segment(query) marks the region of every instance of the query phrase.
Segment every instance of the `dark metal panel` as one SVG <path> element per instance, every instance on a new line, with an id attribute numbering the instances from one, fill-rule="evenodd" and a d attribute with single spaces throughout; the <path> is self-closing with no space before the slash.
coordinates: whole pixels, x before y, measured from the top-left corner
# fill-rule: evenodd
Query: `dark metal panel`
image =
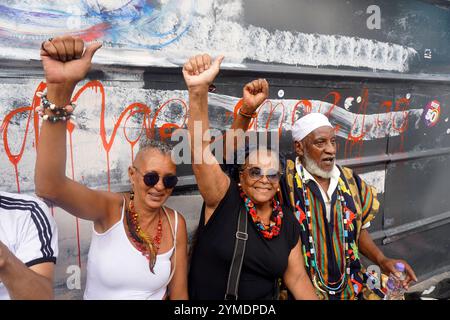
<path id="1" fill-rule="evenodd" d="M 398 227 L 404 224 L 438 215 L 448 211 L 450 207 L 449 187 L 450 175 L 450 155 L 442 155 L 442 156 L 420 159 L 389 164 L 387 167 L 386 184 L 386 192 L 384 226 L 386 228 Z"/>
<path id="2" fill-rule="evenodd" d="M 244 0 L 244 18 L 245 22 L 271 30 L 295 30 L 301 32 L 313 34 L 337 34 L 345 36 L 363 38 L 386 42 L 395 43 L 414 48 L 418 53 L 411 65 L 409 73 L 450 74 L 450 19 L 447 1 L 389 0 L 350 0 L 346 1 L 326 0 L 288 0 L 281 3 L 268 0 Z M 382 21 L 379 29 L 368 28 L 367 21 L 372 11 L 367 9 L 373 5 L 378 6 Z M 425 58 L 425 50 L 430 50 L 431 59 Z M 346 68 L 338 67 L 342 70 Z"/>
<path id="3" fill-rule="evenodd" d="M 405 259 L 414 269 L 420 281 L 441 272 L 448 271 L 450 266 L 450 243 L 449 239 L 450 231 L 450 223 L 431 229 L 409 235 L 394 242 L 384 245 L 382 244 L 381 240 L 377 242 L 385 255 L 389 257 Z M 366 266 L 372 264 L 365 257 L 363 261 Z"/>
<path id="4" fill-rule="evenodd" d="M 395 137 L 391 137 L 389 141 L 389 153 L 402 152 L 415 152 L 450 147 L 450 137 L 448 129 L 450 125 L 448 121 L 450 116 L 450 87 L 447 85 L 435 85 L 410 84 L 402 86 L 395 86 L 395 99 L 400 102 L 396 108 L 400 111 L 414 109 L 423 110 L 422 114 L 420 119 L 408 117 L 407 129 L 402 135 Z M 409 95 L 410 97 L 407 102 L 403 103 L 404 98 Z M 425 118 L 435 119 L 435 121 L 428 120 Z"/>

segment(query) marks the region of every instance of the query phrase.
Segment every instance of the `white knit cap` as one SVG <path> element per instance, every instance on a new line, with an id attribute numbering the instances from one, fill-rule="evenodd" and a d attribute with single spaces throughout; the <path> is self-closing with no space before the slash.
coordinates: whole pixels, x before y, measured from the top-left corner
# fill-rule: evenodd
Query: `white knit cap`
<path id="1" fill-rule="evenodd" d="M 326 116 L 320 113 L 310 113 L 295 121 L 294 125 L 292 127 L 292 136 L 294 141 L 300 141 L 304 138 L 310 133 L 316 129 L 321 127 L 326 126 L 334 128 L 331 124 Z"/>

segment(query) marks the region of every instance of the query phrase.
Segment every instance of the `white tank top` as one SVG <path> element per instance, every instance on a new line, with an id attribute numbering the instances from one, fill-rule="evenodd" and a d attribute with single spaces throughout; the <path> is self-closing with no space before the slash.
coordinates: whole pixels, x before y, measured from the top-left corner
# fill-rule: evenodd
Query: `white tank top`
<path id="1" fill-rule="evenodd" d="M 150 271 L 148 259 L 141 254 L 131 243 L 127 236 L 123 222 L 125 202 L 122 208 L 121 219 L 107 231 L 103 233 L 97 233 L 94 228 L 88 257 L 87 266 L 87 276 L 86 289 L 84 295 L 84 299 L 89 300 L 115 300 L 119 299 L 128 300 L 160 300 L 164 298 L 171 275 L 171 258 L 176 246 L 176 233 L 178 221 L 178 215 L 175 210 L 175 228 L 172 230 L 174 245 L 168 252 L 162 254 L 158 254 L 154 270 L 154 274 Z M 170 222 L 169 215 L 164 211 L 166 214 Z"/>

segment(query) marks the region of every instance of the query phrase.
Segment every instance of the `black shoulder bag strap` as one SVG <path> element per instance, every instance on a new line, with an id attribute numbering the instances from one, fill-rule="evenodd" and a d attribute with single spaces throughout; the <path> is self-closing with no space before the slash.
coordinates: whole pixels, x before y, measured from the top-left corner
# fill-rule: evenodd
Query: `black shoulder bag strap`
<path id="1" fill-rule="evenodd" d="M 227 288 L 225 296 L 225 300 L 238 300 L 238 292 L 240 276 L 246 247 L 246 242 L 248 238 L 247 229 L 247 215 L 246 210 L 242 205 L 240 212 L 238 220 L 237 232 L 235 233 L 236 238 L 234 252 L 230 269 L 228 279 Z"/>

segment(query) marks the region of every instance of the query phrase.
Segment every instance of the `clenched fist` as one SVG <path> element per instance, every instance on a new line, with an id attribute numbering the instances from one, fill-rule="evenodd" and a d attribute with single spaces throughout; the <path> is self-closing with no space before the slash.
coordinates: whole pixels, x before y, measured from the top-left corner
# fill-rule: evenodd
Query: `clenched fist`
<path id="1" fill-rule="evenodd" d="M 47 84 L 52 85 L 74 85 L 84 79 L 91 66 L 91 60 L 96 51 L 101 47 L 101 43 L 94 43 L 86 47 L 84 51 L 84 41 L 78 37 L 66 35 L 45 41 L 42 45 L 40 53 L 43 64 L 44 71 Z"/>
<path id="2" fill-rule="evenodd" d="M 220 68 L 220 65 L 224 58 L 224 56 L 219 56 L 213 63 L 209 54 L 203 54 L 192 57 L 184 64 L 182 72 L 188 89 L 197 89 L 195 88 L 207 89 L 211 83 L 212 83 L 219 72 Z"/>
<path id="3" fill-rule="evenodd" d="M 243 111 L 250 114 L 254 113 L 259 106 L 266 100 L 269 94 L 269 86 L 268 82 L 264 79 L 257 79 L 246 84 L 243 89 Z"/>

